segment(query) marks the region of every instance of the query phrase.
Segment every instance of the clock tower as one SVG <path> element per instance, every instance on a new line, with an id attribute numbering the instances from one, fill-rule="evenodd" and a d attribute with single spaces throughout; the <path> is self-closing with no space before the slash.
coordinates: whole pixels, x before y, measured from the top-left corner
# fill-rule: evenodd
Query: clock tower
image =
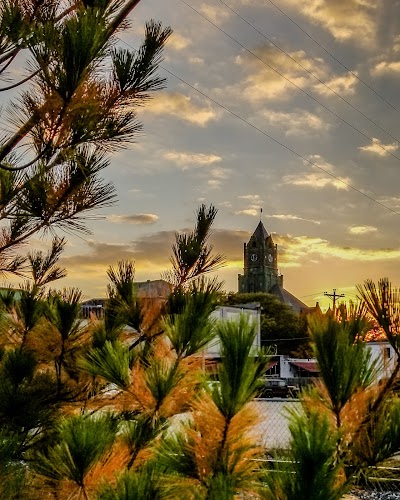
<path id="1" fill-rule="evenodd" d="M 261 220 L 249 241 L 250 242 L 244 244 L 244 274 L 238 276 L 239 284 L 239 293 L 247 293 L 264 292 L 271 293 L 276 286 L 283 287 L 283 276 L 278 273 L 277 247 L 272 240 L 272 236 L 268 234 Z"/>

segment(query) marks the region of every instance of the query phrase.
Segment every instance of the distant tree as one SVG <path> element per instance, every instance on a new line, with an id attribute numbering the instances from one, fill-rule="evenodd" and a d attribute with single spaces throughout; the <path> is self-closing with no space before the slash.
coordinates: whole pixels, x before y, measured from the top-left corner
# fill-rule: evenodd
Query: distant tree
<path id="1" fill-rule="evenodd" d="M 277 297 L 272 294 L 266 293 L 229 293 L 221 299 L 223 303 L 234 305 L 252 303 L 259 303 L 261 308 L 261 341 L 262 345 L 267 346 L 276 345 L 278 354 L 289 355 L 295 355 L 301 357 L 312 357 L 312 352 L 308 333 L 307 318 L 305 314 L 297 314 L 287 305 L 281 302 Z"/>
<path id="2" fill-rule="evenodd" d="M 122 49 L 116 45 L 118 34 L 128 26 L 127 17 L 140 0 L 65 0 L 3 0 L 0 6 L 0 79 L 4 82 L 0 92 L 9 94 L 8 119 L 1 131 L 0 148 L 0 271 L 19 271 L 23 262 L 14 251 L 37 232 L 45 232 L 52 228 L 67 231 L 86 231 L 84 220 L 89 211 L 112 204 L 116 198 L 113 184 L 102 180 L 100 173 L 109 163 L 109 154 L 133 142 L 141 128 L 135 109 L 146 102 L 152 92 L 162 88 L 166 80 L 156 75 L 163 47 L 171 32 L 170 28 L 163 28 L 160 23 L 153 21 L 146 23 L 144 40 L 137 51 Z M 25 74 L 21 75 L 21 59 L 25 56 Z M 21 87 L 19 98 L 15 99 L 15 91 Z"/>

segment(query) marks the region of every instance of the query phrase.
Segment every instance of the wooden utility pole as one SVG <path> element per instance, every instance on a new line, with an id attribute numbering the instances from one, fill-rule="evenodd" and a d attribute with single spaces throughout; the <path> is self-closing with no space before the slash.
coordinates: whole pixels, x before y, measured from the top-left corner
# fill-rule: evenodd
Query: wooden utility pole
<path id="1" fill-rule="evenodd" d="M 344 294 L 340 294 L 336 293 L 336 289 L 333 289 L 333 293 L 324 292 L 324 295 L 327 296 L 332 299 L 333 303 L 333 310 L 335 310 L 336 303 L 336 299 L 339 298 L 344 298 L 345 296 Z"/>

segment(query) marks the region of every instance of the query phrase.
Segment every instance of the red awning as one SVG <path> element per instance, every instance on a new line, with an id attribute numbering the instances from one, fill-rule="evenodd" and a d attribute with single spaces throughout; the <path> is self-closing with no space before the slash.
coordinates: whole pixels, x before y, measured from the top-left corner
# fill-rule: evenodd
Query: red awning
<path id="1" fill-rule="evenodd" d="M 311 373 L 319 373 L 320 371 L 319 367 L 316 361 L 290 361 L 290 363 L 298 368 L 302 369 Z"/>
<path id="2" fill-rule="evenodd" d="M 270 362 L 269 362 L 266 369 L 267 371 L 273 368 L 278 365 L 278 361 L 272 361 Z"/>

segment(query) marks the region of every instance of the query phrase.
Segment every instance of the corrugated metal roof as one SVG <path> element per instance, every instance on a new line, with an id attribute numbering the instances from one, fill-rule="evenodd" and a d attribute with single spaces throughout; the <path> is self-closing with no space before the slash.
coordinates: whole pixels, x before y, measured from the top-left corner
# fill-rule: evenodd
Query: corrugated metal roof
<path id="1" fill-rule="evenodd" d="M 311 373 L 319 373 L 320 371 L 318 364 L 316 361 L 290 361 L 290 363 L 298 368 L 302 369 Z"/>
<path id="2" fill-rule="evenodd" d="M 278 361 L 272 361 L 270 362 L 269 362 L 266 369 L 267 371 L 273 368 L 278 365 Z"/>

